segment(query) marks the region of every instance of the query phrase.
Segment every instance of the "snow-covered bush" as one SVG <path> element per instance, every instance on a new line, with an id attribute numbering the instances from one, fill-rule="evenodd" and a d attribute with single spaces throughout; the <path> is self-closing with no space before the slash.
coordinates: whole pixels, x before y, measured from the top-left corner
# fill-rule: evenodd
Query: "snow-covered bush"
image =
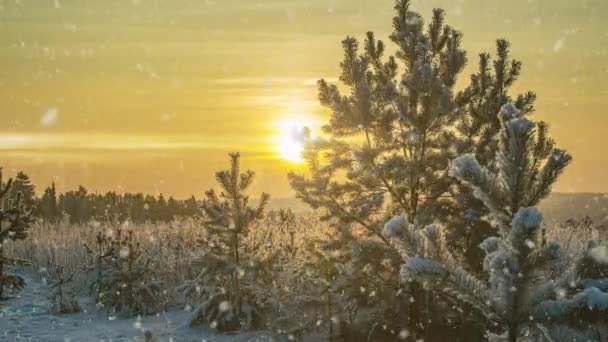
<path id="1" fill-rule="evenodd" d="M 263 193 L 256 207 L 250 205 L 249 197 L 244 193 L 253 182 L 254 172 L 250 170 L 240 173 L 240 154 L 230 154 L 231 169 L 216 172 L 216 178 L 222 189 L 219 194 L 212 190 L 207 191 L 202 206 L 204 236 L 200 239 L 203 255 L 194 261 L 193 266 L 197 269 L 196 278 L 189 281 L 181 287 L 186 295 L 197 302 L 191 320 L 191 324 L 204 323 L 219 330 L 236 330 L 253 328 L 260 320 L 259 304 L 252 292 L 264 278 L 270 277 L 268 266 L 273 262 L 269 259 L 263 259 L 252 253 L 246 253 L 243 243 L 253 225 L 263 217 L 265 207 L 269 199 L 269 195 Z"/>
<path id="2" fill-rule="evenodd" d="M 327 255 L 322 250 L 329 234 L 336 232 L 313 213 L 296 215 L 290 210 L 283 210 L 269 211 L 263 221 L 259 222 L 244 241 L 244 248 L 249 251 L 248 254 L 257 254 L 260 258 L 272 260 L 272 278 L 261 283 L 259 287 L 252 288 L 253 293 L 263 308 L 264 316 L 263 324 L 266 330 L 272 332 L 278 339 L 299 340 L 304 336 L 315 336 L 321 339 L 335 339 L 341 334 L 340 322 L 348 316 L 342 309 L 344 305 L 342 298 L 327 290 L 342 278 L 332 278 L 331 261 L 326 259 Z"/>
<path id="3" fill-rule="evenodd" d="M 96 239 L 96 246 L 92 248 L 87 246 L 87 250 L 95 257 L 95 278 L 92 286 L 94 290 L 98 306 L 103 307 L 113 314 L 124 314 L 132 316 L 138 314 L 149 314 L 158 310 L 161 303 L 159 296 L 161 292 L 161 286 L 150 264 L 152 258 L 144 256 L 141 244 L 134 239 L 134 233 L 131 229 L 124 232 L 122 228 L 99 232 Z"/>
<path id="4" fill-rule="evenodd" d="M 90 245 L 86 243 L 83 244 L 86 249 L 86 251 L 93 261 L 90 265 L 85 263 L 85 270 L 94 272 L 93 280 L 88 283 L 90 284 L 89 291 L 97 296 L 99 292 L 99 288 L 101 283 L 108 263 L 108 259 L 112 258 L 115 254 L 116 243 L 112 237 L 114 233 L 110 228 L 106 230 L 98 230 L 95 236 L 94 243 Z"/>
<path id="5" fill-rule="evenodd" d="M 80 312 L 81 308 L 77 298 L 77 292 L 74 286 L 74 277 L 79 270 L 75 269 L 69 269 L 66 267 L 69 263 L 61 258 L 60 254 L 56 247 L 50 249 L 46 267 L 41 270 L 43 278 L 49 287 L 51 291 L 49 298 L 49 312 L 55 314 L 62 314 Z"/>
<path id="6" fill-rule="evenodd" d="M 550 192 L 550 187 L 572 159 L 567 153 L 554 147 L 546 139 L 544 128 L 537 130 L 540 125 L 523 118 L 513 106 L 505 106 L 500 114 L 502 125 L 494 173 L 481 165 L 472 156 L 460 156 L 454 162 L 449 174 L 472 188 L 476 197 L 482 201 L 489 210 L 488 218 L 496 230 L 496 236 L 487 238 L 480 246 L 486 254 L 483 266 L 485 276 L 482 280 L 469 273 L 452 255 L 446 241 L 446 228 L 433 225 L 418 230 L 412 225 L 402 226 L 400 235 L 391 240 L 401 248 L 405 261 L 401 273 L 403 282 L 415 279 L 422 281 L 460 309 L 476 313 L 495 340 L 515 341 L 544 332 L 550 335 L 554 331 L 565 332 L 560 325 L 572 323 L 571 328 L 585 329 L 584 321 L 602 321 L 608 311 L 608 265 L 604 259 L 606 247 L 596 242 L 589 245 L 586 252 L 556 279 L 547 278 L 546 268 L 560 259 L 560 246 L 546 241 L 541 232 L 542 215 L 534 206 Z"/>
<path id="7" fill-rule="evenodd" d="M 5 299 L 5 290 L 20 290 L 25 284 L 24 280 L 19 276 L 6 273 L 4 269 L 9 260 L 4 253 L 4 246 L 10 241 L 24 240 L 27 236 L 27 230 L 33 221 L 31 210 L 24 208 L 22 201 L 22 195 L 20 192 L 11 197 L 11 193 L 13 182 L 11 178 L 5 184 L 2 180 L 2 173 L 0 167 L 0 300 Z"/>

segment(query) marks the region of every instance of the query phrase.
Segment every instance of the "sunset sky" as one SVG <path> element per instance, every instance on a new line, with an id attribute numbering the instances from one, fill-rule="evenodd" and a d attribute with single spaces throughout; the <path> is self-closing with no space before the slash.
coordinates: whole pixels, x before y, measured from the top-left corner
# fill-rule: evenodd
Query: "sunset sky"
<path id="1" fill-rule="evenodd" d="M 213 172 L 227 165 L 226 152 L 241 151 L 245 165 L 259 173 L 254 191 L 265 190 L 277 197 L 293 196 L 287 182 L 287 172 L 303 167 L 283 158 L 279 144 L 286 126 L 292 123 L 320 126 L 330 114 L 318 104 L 315 81 L 320 78 L 336 80 L 341 53 L 340 42 L 347 34 L 361 37 L 370 29 L 387 42 L 391 27 L 393 0 L 4 0 L 0 0 L 0 164 L 9 175 L 20 169 L 31 175 L 35 184 L 47 186 L 53 179 L 62 191 L 84 183 L 91 191 L 138 191 L 180 196 L 199 195 L 214 183 Z M 447 22 L 463 32 L 469 63 L 458 85 L 465 85 L 481 51 L 493 52 L 495 40 L 501 36 L 512 42 L 512 55 L 525 63 L 516 91 L 535 90 L 539 96 L 535 118 L 548 121 L 558 145 L 570 151 L 576 159 L 557 184 L 557 192 L 608 192 L 608 109 L 608 0 L 416 0 L 413 7 L 427 19 L 433 7 L 443 7 L 447 13 Z"/>

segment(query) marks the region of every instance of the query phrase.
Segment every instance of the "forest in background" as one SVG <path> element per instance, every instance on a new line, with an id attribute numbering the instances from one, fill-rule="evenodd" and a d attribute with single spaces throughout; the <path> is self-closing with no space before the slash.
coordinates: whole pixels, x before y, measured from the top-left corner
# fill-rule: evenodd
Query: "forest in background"
<path id="1" fill-rule="evenodd" d="M 137 193 L 118 193 L 114 192 L 100 193 L 88 191 L 85 186 L 81 186 L 77 189 L 64 192 L 58 192 L 53 184 L 46 187 L 40 195 L 36 195 L 36 190 L 43 188 L 32 183 L 27 174 L 22 171 L 17 171 L 14 176 L 13 194 L 19 192 L 23 194 L 26 205 L 34 207 L 34 216 L 46 222 L 56 222 L 60 220 L 67 220 L 71 223 L 85 223 L 91 221 L 115 220 L 120 222 L 129 221 L 134 223 L 157 222 L 169 222 L 175 219 L 193 217 L 200 214 L 199 208 L 201 203 L 200 197 L 193 195 L 186 199 L 176 199 L 171 196 L 166 197 L 162 194 L 157 195 Z M 580 219 L 587 216 L 596 223 L 603 225 L 608 219 L 608 195 L 599 193 L 552 193 L 539 204 L 547 220 L 556 223 L 563 223 L 570 219 Z M 271 198 L 268 207 L 274 210 L 289 209 L 296 213 L 306 213 L 313 210 L 297 198 Z"/>

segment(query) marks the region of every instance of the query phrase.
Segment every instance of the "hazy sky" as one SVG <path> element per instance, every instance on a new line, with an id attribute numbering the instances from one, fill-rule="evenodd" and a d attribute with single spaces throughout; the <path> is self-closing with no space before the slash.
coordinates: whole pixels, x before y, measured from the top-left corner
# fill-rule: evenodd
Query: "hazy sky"
<path id="1" fill-rule="evenodd" d="M 370 29 L 385 41 L 391 30 L 393 0 L 54 0 L 0 0 L 0 163 L 8 173 L 23 169 L 40 185 L 55 180 L 62 190 L 84 184 L 93 190 L 143 191 L 179 195 L 200 194 L 213 183 L 213 171 L 226 165 L 226 152 L 241 150 L 245 165 L 258 171 L 255 191 L 266 190 L 278 197 L 291 196 L 286 177 L 287 171 L 300 167 L 280 158 L 276 141 L 284 122 L 322 123 L 329 115 L 317 102 L 315 81 L 319 78 L 336 79 L 341 54 L 340 41 L 347 35 L 361 36 Z M 523 74 L 516 90 L 535 90 L 539 97 L 536 118 L 550 122 L 553 137 L 576 158 L 557 185 L 557 191 L 608 192 L 608 143 L 608 80 L 608 0 L 417 0 L 413 7 L 428 18 L 433 6 L 446 8 L 448 22 L 464 33 L 464 43 L 470 61 L 460 84 L 466 82 L 480 51 L 493 51 L 496 38 L 503 37 L 511 41 L 513 55 L 524 62 Z"/>

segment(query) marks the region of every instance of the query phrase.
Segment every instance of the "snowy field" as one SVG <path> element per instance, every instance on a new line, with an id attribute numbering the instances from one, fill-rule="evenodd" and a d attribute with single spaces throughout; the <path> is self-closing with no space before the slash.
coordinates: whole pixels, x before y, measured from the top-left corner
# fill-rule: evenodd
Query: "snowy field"
<path id="1" fill-rule="evenodd" d="M 189 312 L 183 311 L 174 311 L 147 317 L 126 319 L 109 316 L 102 310 L 98 310 L 90 298 L 85 297 L 79 298 L 83 311 L 75 314 L 53 315 L 48 313 L 48 297 L 49 290 L 34 273 L 26 269 L 12 269 L 26 280 L 26 287 L 0 306 L 0 341 L 42 341 L 46 342 L 85 341 L 145 341 L 145 331 L 151 332 L 153 337 L 147 341 L 237 341 L 241 342 L 250 341 L 270 341 L 270 339 L 253 335 L 220 335 L 201 328 L 192 328 L 181 323 L 186 322 Z"/>

